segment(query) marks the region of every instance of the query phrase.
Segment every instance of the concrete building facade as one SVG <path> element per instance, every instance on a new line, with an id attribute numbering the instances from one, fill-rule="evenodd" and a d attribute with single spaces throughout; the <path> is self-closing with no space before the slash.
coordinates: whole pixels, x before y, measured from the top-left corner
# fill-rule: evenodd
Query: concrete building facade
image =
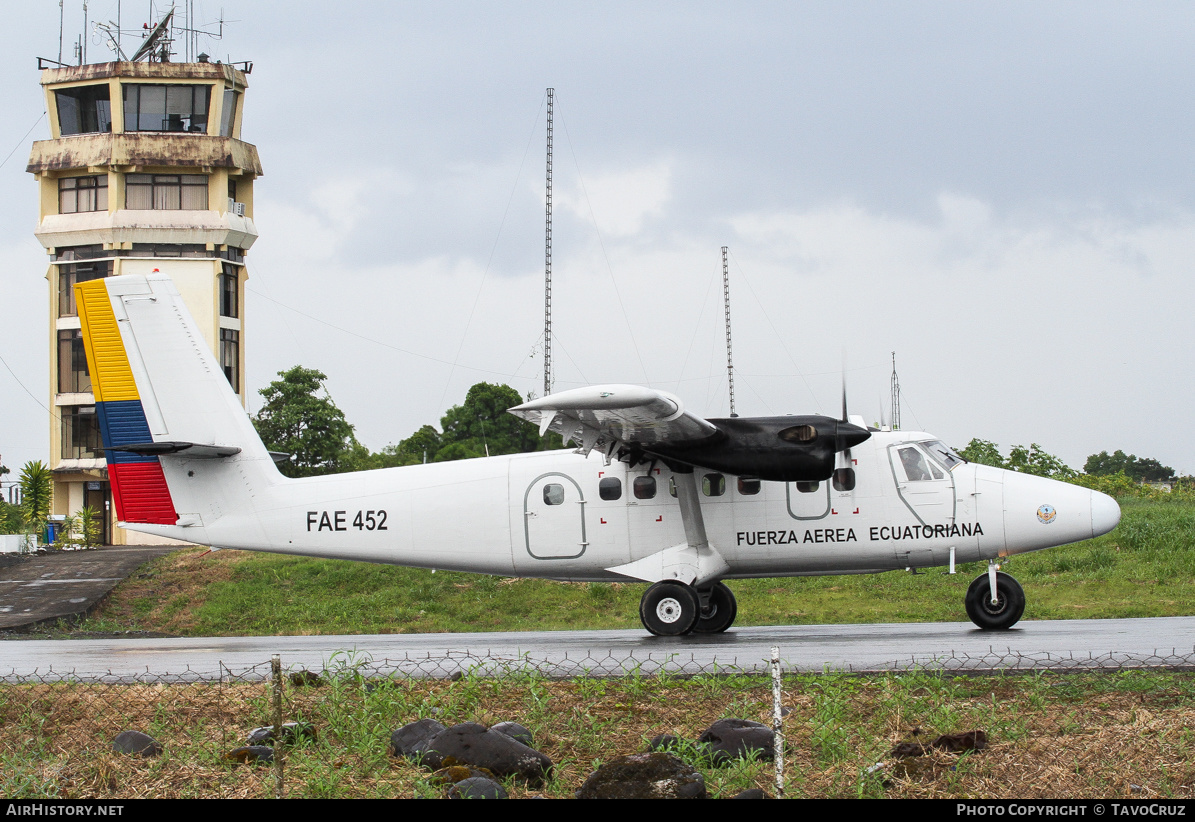
<path id="1" fill-rule="evenodd" d="M 36 236 L 49 254 L 50 464 L 54 477 L 53 514 L 74 514 L 86 505 L 104 513 L 104 541 L 113 544 L 145 544 L 154 538 L 117 528 L 73 290 L 74 284 L 101 277 L 158 271 L 171 276 L 238 394 L 244 399 L 246 254 L 258 236 L 253 221 L 253 184 L 262 171 L 256 147 L 240 139 L 247 71 L 221 63 L 113 62 L 45 69 L 42 74 L 51 139 L 34 142 L 27 169 L 37 180 L 40 199 Z"/>

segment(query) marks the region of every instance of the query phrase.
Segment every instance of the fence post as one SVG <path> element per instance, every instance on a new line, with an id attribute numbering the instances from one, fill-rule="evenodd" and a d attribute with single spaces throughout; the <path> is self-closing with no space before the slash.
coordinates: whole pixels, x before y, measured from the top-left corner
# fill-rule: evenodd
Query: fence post
<path id="1" fill-rule="evenodd" d="M 274 720 L 273 725 L 275 793 L 275 799 L 284 799 L 283 764 L 282 713 L 282 674 L 279 654 L 274 654 L 271 659 L 272 689 L 272 701 Z"/>
<path id="2" fill-rule="evenodd" d="M 781 684 L 779 651 L 778 647 L 772 647 L 771 653 L 772 690 L 773 702 L 773 734 L 776 798 L 784 798 L 784 741 L 782 727 L 781 698 Z"/>

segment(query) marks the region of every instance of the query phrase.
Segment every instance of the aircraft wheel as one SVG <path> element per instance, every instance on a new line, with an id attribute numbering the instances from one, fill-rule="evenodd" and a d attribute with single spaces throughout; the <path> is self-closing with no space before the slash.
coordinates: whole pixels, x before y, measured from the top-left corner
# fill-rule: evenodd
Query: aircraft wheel
<path id="1" fill-rule="evenodd" d="M 695 633 L 711 634 L 725 632 L 733 623 L 737 614 L 737 602 L 731 590 L 723 582 L 718 582 L 711 589 L 707 608 L 702 610 L 695 628 L 693 629 Z"/>
<path id="2" fill-rule="evenodd" d="M 966 611 L 970 619 L 980 628 L 986 630 L 1005 630 L 1011 628 L 1022 616 L 1025 606 L 1025 596 L 1022 587 L 1011 575 L 997 572 L 997 601 L 994 605 L 991 601 L 989 580 L 986 573 L 975 579 L 968 588 L 965 600 Z"/>
<path id="3" fill-rule="evenodd" d="M 693 630 L 700 616 L 700 600 L 695 590 L 687 584 L 670 581 L 661 581 L 649 587 L 642 597 L 640 607 L 640 617 L 645 628 L 651 633 L 658 636 L 676 636 L 686 634 Z"/>

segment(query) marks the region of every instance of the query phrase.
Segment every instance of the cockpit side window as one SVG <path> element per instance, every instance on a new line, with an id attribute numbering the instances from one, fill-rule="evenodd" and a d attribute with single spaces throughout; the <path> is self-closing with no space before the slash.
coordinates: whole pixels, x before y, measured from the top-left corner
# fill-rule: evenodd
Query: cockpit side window
<path id="1" fill-rule="evenodd" d="M 944 476 L 941 471 L 932 466 L 920 449 L 913 446 L 906 446 L 898 449 L 899 458 L 907 480 L 911 482 L 928 481 L 932 479 L 940 479 Z M 935 469 L 937 475 L 935 478 L 934 474 Z"/>

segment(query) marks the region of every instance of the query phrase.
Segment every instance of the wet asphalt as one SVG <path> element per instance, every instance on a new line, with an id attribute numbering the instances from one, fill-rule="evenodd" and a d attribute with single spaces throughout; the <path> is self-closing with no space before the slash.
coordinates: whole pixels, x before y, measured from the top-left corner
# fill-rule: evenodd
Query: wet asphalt
<path id="1" fill-rule="evenodd" d="M 61 621 L 76 622 L 91 613 L 118 583 L 132 575 L 146 562 L 175 550 L 178 546 L 108 546 L 87 550 L 46 552 L 28 555 L 0 554 L 0 635 L 17 635 L 56 625 Z"/>

